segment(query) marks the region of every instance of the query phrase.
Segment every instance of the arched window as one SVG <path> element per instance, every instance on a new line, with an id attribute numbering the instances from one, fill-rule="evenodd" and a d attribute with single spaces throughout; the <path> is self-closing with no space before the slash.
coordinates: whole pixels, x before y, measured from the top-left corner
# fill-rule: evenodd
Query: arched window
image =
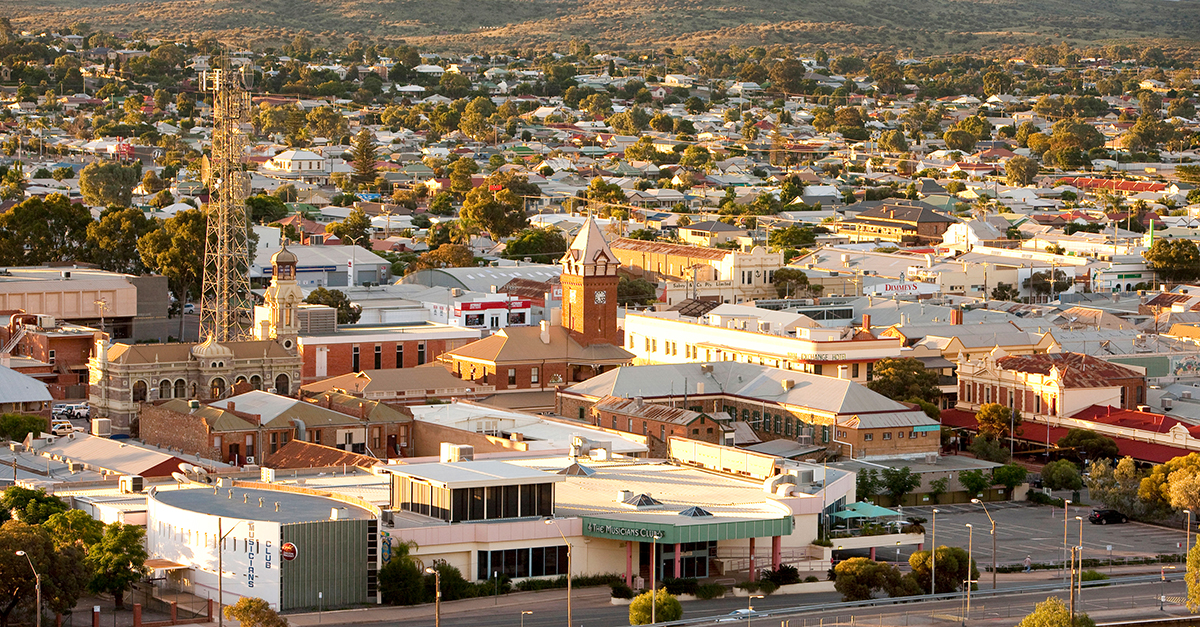
<path id="1" fill-rule="evenodd" d="M 218 377 L 211 380 L 211 398 L 218 399 L 224 395 L 226 388 L 226 381 L 222 378 Z"/>
<path id="2" fill-rule="evenodd" d="M 184 379 L 177 379 L 174 384 L 174 398 L 184 398 L 186 395 L 186 383 Z"/>
<path id="3" fill-rule="evenodd" d="M 160 382 L 159 387 L 159 399 L 166 399 L 171 398 L 171 394 L 172 388 L 170 381 L 165 379 Z"/>
<path id="4" fill-rule="evenodd" d="M 257 375 L 255 375 L 250 378 L 250 384 L 254 390 L 262 390 L 262 379 Z"/>
<path id="5" fill-rule="evenodd" d="M 286 395 L 290 394 L 290 382 L 289 377 L 285 374 L 279 374 L 275 380 L 275 393 L 282 395 Z"/>
<path id="6" fill-rule="evenodd" d="M 191 398 L 196 399 L 194 398 L 198 398 L 198 384 L 194 382 L 192 383 L 191 392 Z"/>
<path id="7" fill-rule="evenodd" d="M 132 398 L 133 402 L 143 402 L 147 400 L 148 390 L 147 382 L 138 380 L 140 381 L 135 382 L 132 389 L 133 390 L 133 394 Z"/>

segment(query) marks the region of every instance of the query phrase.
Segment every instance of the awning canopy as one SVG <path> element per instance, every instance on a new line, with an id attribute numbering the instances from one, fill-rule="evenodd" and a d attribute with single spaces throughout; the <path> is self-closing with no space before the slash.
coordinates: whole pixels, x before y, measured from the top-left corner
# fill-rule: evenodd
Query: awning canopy
<path id="1" fill-rule="evenodd" d="M 900 516 L 899 512 L 869 503 L 865 502 L 857 502 L 849 505 L 843 510 L 832 514 L 833 517 L 841 519 L 860 518 L 878 518 L 890 516 Z"/>
<path id="2" fill-rule="evenodd" d="M 188 565 L 177 563 L 166 559 L 156 558 L 149 558 L 151 559 L 146 559 L 144 563 L 147 568 L 154 570 L 172 570 L 189 568 Z"/>

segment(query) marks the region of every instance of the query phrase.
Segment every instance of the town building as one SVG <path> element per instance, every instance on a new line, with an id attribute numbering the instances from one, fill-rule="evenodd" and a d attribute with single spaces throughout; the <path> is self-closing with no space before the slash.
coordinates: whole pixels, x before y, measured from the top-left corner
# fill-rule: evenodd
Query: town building
<path id="1" fill-rule="evenodd" d="M 839 377 L 865 383 L 871 380 L 874 363 L 880 359 L 900 357 L 902 344 L 895 338 L 874 336 L 866 327 L 870 325 L 870 315 L 866 316 L 861 330 L 850 327 L 821 328 L 809 321 L 810 326 L 776 327 L 769 318 L 779 314 L 764 310 L 757 317 L 752 308 L 733 305 L 723 305 L 694 321 L 680 319 L 676 312 L 627 313 L 624 318 L 626 349 L 636 355 L 635 364 L 735 361 Z M 736 308 L 736 311 L 722 311 L 722 307 Z"/>
<path id="2" fill-rule="evenodd" d="M 478 340 L 481 334 L 480 330 L 429 322 L 394 324 L 371 324 L 344 326 L 330 332 L 303 335 L 298 338 L 299 352 L 302 359 L 302 383 L 309 383 L 332 377 L 369 370 L 413 368 L 434 361 L 443 353 L 460 348 Z"/>
<path id="3" fill-rule="evenodd" d="M 589 218 L 561 260 L 562 269 L 560 281 L 563 292 L 560 324 L 555 326 L 544 320 L 539 327 L 509 327 L 476 342 L 444 352 L 439 358 L 455 376 L 496 387 L 497 392 L 553 389 L 568 382 L 577 382 L 630 362 L 634 356 L 623 348 L 622 333 L 617 323 L 617 293 L 619 261 L 605 240 L 594 220 Z"/>
<path id="4" fill-rule="evenodd" d="M 734 446 L 734 429 L 731 425 L 733 419 L 727 414 L 716 412 L 712 415 L 688 409 L 644 402 L 640 397 L 634 398 L 606 397 L 592 406 L 589 417 L 594 425 L 632 433 L 639 433 L 648 439 L 651 457 L 667 457 L 667 440 L 670 436 L 692 439 L 725 446 Z"/>
<path id="5" fill-rule="evenodd" d="M 774 298 L 777 293 L 773 283 L 774 273 L 783 265 L 782 252 L 771 252 L 759 245 L 746 252 L 733 250 L 622 238 L 612 242 L 612 251 L 629 275 L 661 284 L 660 300 L 670 306 L 685 299 L 717 300 L 724 303 L 739 303 L 762 298 Z"/>
<path id="6" fill-rule="evenodd" d="M 622 367 L 558 391 L 557 414 L 586 421 L 595 405 L 606 397 L 643 398 L 643 402 L 684 408 L 709 415 L 724 412 L 735 421 L 748 424 L 762 440 L 784 439 L 825 450 L 825 455 L 855 458 L 922 456 L 940 450 L 939 425 L 918 408 L 893 401 L 854 381 L 741 362 L 725 362 L 650 365 Z"/>
<path id="7" fill-rule="evenodd" d="M 332 288 L 365 285 L 379 285 L 391 282 L 391 262 L 356 243 L 355 245 L 339 246 L 317 245 L 286 245 L 286 249 L 296 257 L 295 280 L 300 287 L 307 292 L 319 287 Z M 257 249 L 250 271 L 251 279 L 266 279 L 272 276 L 274 265 L 271 258 L 281 249 L 264 242 Z"/>
<path id="8" fill-rule="evenodd" d="M 857 213 L 854 217 L 841 220 L 837 225 L 837 233 L 848 237 L 851 242 L 866 242 L 883 241 L 910 244 L 939 244 L 950 225 L 956 223 L 957 219 L 936 212 L 932 206 L 915 201 L 889 199 L 882 204 Z"/>
<path id="9" fill-rule="evenodd" d="M 89 401 L 94 417 L 110 418 L 115 432 L 127 432 L 143 403 L 170 399 L 217 400 L 232 394 L 235 386 L 242 385 L 254 390 L 271 390 L 283 395 L 292 395 L 299 389 L 302 362 L 293 332 L 297 329 L 297 304 L 294 298 L 296 258 L 284 248 L 273 256 L 274 268 L 269 306 L 275 308 L 269 315 L 266 338 L 219 343 L 209 336 L 203 343 L 129 344 L 97 340 L 89 363 Z"/>
<path id="10" fill-rule="evenodd" d="M 25 313 L 46 316 L 53 320 L 52 327 L 62 322 L 97 328 L 115 339 L 148 340 L 179 334 L 179 322 L 168 320 L 169 298 L 166 278 L 159 276 L 134 276 L 90 268 L 38 266 L 34 267 L 9 267 L 0 272 L 0 311 Z"/>
<path id="11" fill-rule="evenodd" d="M 365 370 L 324 379 L 303 385 L 299 394 L 305 397 L 332 391 L 391 404 L 421 405 L 437 402 L 447 402 L 456 398 L 484 398 L 495 391 L 495 387 L 461 379 L 450 373 L 440 364 L 431 363 L 422 367 L 399 369 Z"/>

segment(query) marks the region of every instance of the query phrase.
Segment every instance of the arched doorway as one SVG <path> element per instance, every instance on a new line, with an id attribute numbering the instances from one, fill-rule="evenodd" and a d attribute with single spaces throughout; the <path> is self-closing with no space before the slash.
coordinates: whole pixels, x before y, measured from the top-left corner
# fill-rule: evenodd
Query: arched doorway
<path id="1" fill-rule="evenodd" d="M 218 377 L 211 380 L 211 398 L 216 399 L 222 398 L 226 389 L 226 381 L 222 378 Z"/>
<path id="2" fill-rule="evenodd" d="M 135 382 L 132 389 L 133 394 L 132 397 L 133 402 L 144 402 L 147 400 L 148 392 L 148 387 L 146 381 L 140 381 Z"/>
<path id="3" fill-rule="evenodd" d="M 254 390 L 262 390 L 262 378 L 257 375 L 253 375 L 250 379 L 250 384 Z"/>
<path id="4" fill-rule="evenodd" d="M 286 395 L 290 394 L 290 382 L 289 377 L 285 374 L 279 374 L 275 380 L 275 393 L 282 395 Z"/>
<path id="5" fill-rule="evenodd" d="M 167 399 L 171 398 L 172 386 L 170 380 L 165 380 L 160 381 L 159 388 L 159 399 Z"/>
<path id="6" fill-rule="evenodd" d="M 184 398 L 186 395 L 186 383 L 184 379 L 177 379 L 174 384 L 174 398 Z"/>

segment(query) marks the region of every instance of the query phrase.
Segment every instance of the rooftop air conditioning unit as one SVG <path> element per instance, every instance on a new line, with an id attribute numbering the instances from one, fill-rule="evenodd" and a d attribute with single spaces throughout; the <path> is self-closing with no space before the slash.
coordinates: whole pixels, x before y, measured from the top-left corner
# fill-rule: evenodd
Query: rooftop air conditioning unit
<path id="1" fill-rule="evenodd" d="M 141 493 L 144 487 L 144 480 L 142 476 L 138 475 L 124 475 L 119 478 L 119 491 L 124 494 Z"/>

